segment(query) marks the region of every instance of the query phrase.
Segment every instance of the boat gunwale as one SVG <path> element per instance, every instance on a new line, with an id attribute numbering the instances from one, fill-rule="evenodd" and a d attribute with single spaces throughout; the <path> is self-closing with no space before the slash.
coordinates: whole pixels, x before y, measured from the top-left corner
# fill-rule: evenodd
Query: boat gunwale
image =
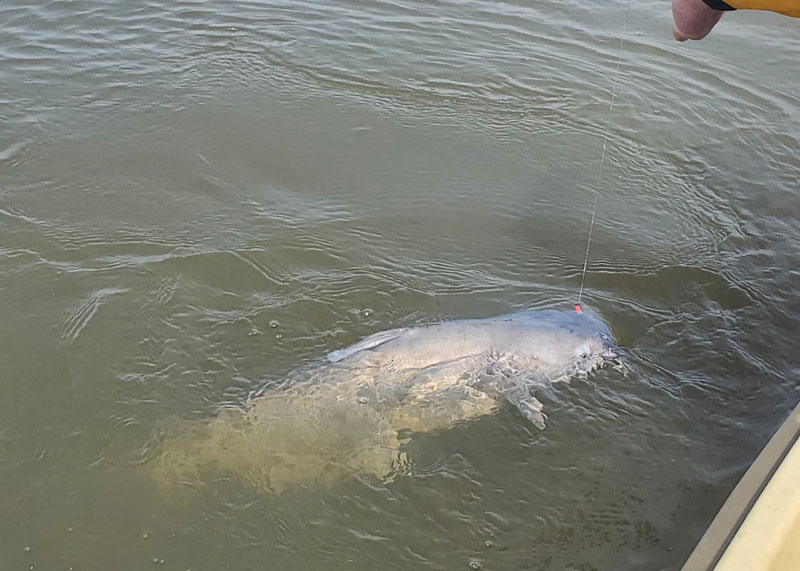
<path id="1" fill-rule="evenodd" d="M 765 446 L 740 480 L 719 511 L 680 571 L 707 571 L 715 568 L 746 519 L 786 457 L 795 445 L 800 445 L 800 401 Z"/>

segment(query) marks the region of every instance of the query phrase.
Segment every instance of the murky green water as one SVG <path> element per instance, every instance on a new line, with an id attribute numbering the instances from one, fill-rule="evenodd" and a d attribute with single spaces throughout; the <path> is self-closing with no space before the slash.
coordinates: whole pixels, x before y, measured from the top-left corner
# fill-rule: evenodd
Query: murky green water
<path id="1" fill-rule="evenodd" d="M 766 15 L 731 15 L 700 45 L 673 43 L 667 2 L 632 5 L 584 301 L 605 318 L 628 353 L 629 374 L 611 370 L 541 394 L 549 425 L 541 432 L 508 410 L 414 439 L 407 448 L 415 470 L 390 482 L 354 477 L 330 486 L 300 486 L 276 496 L 221 477 L 181 502 L 162 497 L 138 472 L 162 423 L 205 420 L 326 353 L 381 329 L 445 318 L 479 317 L 538 307 L 568 308 L 576 298 L 625 3 L 413 2 L 95 2 L 74 0 L 36 5 L 7 0 L 0 7 L 0 415 L 0 566 L 4 569 L 470 569 L 598 570 L 679 568 L 730 489 L 799 397 L 800 125 L 796 60 L 800 45 L 797 22 Z"/>

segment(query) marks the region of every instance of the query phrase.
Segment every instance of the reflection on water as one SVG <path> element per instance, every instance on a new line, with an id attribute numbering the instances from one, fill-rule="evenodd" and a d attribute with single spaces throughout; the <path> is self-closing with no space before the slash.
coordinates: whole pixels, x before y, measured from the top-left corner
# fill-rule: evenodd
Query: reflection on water
<path id="1" fill-rule="evenodd" d="M 316 569 L 467 568 L 472 560 L 489 569 L 678 569 L 734 483 L 797 400 L 800 248 L 800 174 L 796 22 L 764 14 L 736 14 L 700 44 L 678 45 L 670 37 L 670 14 L 660 2 L 631 5 L 584 298 L 610 325 L 629 360 L 628 375 L 612 369 L 535 391 L 548 416 L 546 430 L 537 429 L 510 409 L 460 393 L 417 411 L 387 399 L 385 408 L 336 400 L 357 389 L 295 395 L 296 413 L 280 391 L 238 407 L 256 387 L 278 388 L 287 371 L 307 372 L 313 359 L 377 331 L 448 318 L 482 317 L 544 307 L 570 308 L 577 294 L 625 2 L 399 1 L 187 2 L 57 1 L 27 3 L 11 0 L 0 6 L 0 322 L 0 568 L 140 569 L 164 558 L 165 568 Z M 165 473 L 190 499 L 169 509 L 140 473 L 156 463 L 163 444 Z M 352 436 L 343 451 L 330 444 L 331 431 Z M 400 451 L 413 458 L 413 469 L 394 464 Z M 307 447 L 300 461 L 277 454 Z"/>

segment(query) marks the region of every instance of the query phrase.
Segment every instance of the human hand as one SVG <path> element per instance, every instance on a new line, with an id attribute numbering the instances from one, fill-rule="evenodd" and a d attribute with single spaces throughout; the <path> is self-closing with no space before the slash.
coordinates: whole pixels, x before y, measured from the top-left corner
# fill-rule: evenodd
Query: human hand
<path id="1" fill-rule="evenodd" d="M 697 40 L 703 39 L 713 28 L 723 15 L 722 11 L 712 9 L 701 0 L 672 0 L 672 7 L 674 23 L 673 35 L 676 40 L 681 42 L 688 39 Z"/>

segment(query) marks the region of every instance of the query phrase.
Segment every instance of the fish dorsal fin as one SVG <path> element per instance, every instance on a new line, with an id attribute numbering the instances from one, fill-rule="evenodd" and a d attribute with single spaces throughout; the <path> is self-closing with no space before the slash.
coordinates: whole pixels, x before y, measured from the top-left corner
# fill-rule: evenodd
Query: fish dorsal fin
<path id="1" fill-rule="evenodd" d="M 338 362 L 358 352 L 374 348 L 397 338 L 407 331 L 409 328 L 399 328 L 390 330 L 379 332 L 369 336 L 360 341 L 355 344 L 348 347 L 330 352 L 326 358 L 331 362 Z"/>

